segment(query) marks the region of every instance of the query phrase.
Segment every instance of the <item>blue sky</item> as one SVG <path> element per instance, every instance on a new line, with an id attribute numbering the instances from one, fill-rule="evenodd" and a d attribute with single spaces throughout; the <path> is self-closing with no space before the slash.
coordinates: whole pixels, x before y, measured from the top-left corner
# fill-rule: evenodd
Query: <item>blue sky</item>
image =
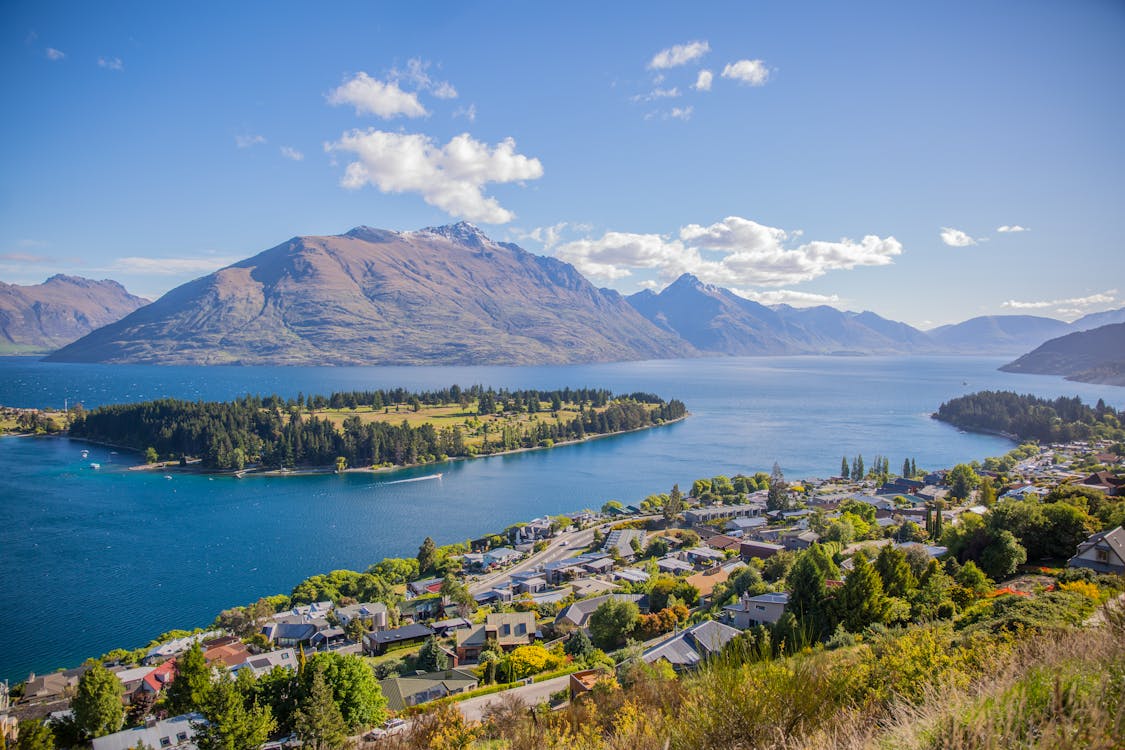
<path id="1" fill-rule="evenodd" d="M 629 292 L 662 286 L 684 270 L 760 300 L 866 309 L 924 327 L 984 314 L 1037 314 L 1065 317 L 1125 305 L 1125 3 L 1084 2 L 816 3 L 651 3 L 482 4 L 104 3 L 6 2 L 0 9 L 0 84 L 6 105 L 0 141 L 0 279 L 26 285 L 58 272 L 117 279 L 147 297 L 298 235 L 340 233 L 360 223 L 405 231 L 466 218 L 497 238 L 573 262 L 597 284 Z"/>

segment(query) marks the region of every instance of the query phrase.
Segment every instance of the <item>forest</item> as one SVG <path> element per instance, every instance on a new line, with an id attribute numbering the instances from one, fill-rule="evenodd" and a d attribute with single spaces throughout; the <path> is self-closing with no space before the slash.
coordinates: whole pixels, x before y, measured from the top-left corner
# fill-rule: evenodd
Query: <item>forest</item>
<path id="1" fill-rule="evenodd" d="M 1001 434 L 1021 441 L 1032 440 L 1044 443 L 1058 443 L 1097 438 L 1119 440 L 1125 439 L 1125 433 L 1120 424 L 1121 414 L 1100 399 L 1094 407 L 1086 405 L 1077 397 L 1061 397 L 1053 400 L 1003 391 L 983 391 L 953 399 L 941 405 L 933 417 L 965 430 Z"/>
<path id="2" fill-rule="evenodd" d="M 683 403 L 643 392 L 617 396 L 604 389 L 521 390 L 493 389 L 477 385 L 464 390 L 457 386 L 437 391 L 411 392 L 402 389 L 339 393 L 285 401 L 279 397 L 246 396 L 230 402 L 196 402 L 172 399 L 99 407 L 78 416 L 69 428 L 71 436 L 130 448 L 147 454 L 148 460 L 200 459 L 204 468 L 214 470 L 241 470 L 252 463 L 271 469 L 303 467 L 404 465 L 539 446 L 646 427 L 681 418 L 687 413 Z M 449 404 L 461 406 L 467 422 L 436 427 L 428 422 L 412 426 L 406 421 L 364 421 L 357 415 L 346 416 L 339 427 L 331 419 L 313 413 L 318 409 L 383 409 L 408 407 L 408 413 L 420 410 L 423 404 L 433 406 Z M 485 435 L 481 444 L 469 445 L 466 433 L 472 423 Z M 495 420 L 511 414 L 530 414 L 527 421 L 516 423 Z"/>

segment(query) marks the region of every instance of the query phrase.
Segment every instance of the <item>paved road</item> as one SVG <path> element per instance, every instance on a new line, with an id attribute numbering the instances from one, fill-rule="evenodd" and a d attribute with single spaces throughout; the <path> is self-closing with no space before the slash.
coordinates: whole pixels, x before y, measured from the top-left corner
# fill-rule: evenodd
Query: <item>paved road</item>
<path id="1" fill-rule="evenodd" d="M 511 567 L 494 573 L 487 574 L 469 585 L 470 593 L 474 595 L 487 591 L 514 574 L 531 570 L 537 566 L 564 559 L 582 551 L 591 544 L 595 528 L 608 527 L 613 521 L 609 521 L 604 524 L 593 526 L 583 530 L 564 532 L 551 539 L 547 549 L 528 557 Z M 628 520 L 645 520 L 658 517 L 655 514 L 644 516 L 631 516 Z"/>
<path id="2" fill-rule="evenodd" d="M 480 721 L 486 707 L 491 703 L 498 700 L 502 696 L 518 696 L 526 705 L 530 706 L 547 701 L 551 694 L 567 687 L 569 683 L 569 674 L 542 682 L 515 688 L 498 693 L 467 699 L 456 704 L 468 721 Z"/>

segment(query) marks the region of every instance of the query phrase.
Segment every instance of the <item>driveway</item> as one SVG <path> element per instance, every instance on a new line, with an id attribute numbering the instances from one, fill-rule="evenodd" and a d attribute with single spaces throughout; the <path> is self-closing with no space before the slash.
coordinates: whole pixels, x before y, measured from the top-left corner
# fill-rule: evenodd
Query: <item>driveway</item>
<path id="1" fill-rule="evenodd" d="M 502 696 L 516 696 L 529 706 L 548 701 L 551 694 L 567 687 L 569 683 L 569 674 L 541 682 L 462 701 L 456 704 L 468 721 L 480 721 L 486 707 L 491 703 L 498 700 Z"/>

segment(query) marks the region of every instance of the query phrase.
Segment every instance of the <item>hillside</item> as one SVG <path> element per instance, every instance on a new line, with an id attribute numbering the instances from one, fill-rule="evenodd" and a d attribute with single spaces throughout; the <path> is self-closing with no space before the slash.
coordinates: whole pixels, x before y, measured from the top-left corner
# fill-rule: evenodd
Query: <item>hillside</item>
<path id="1" fill-rule="evenodd" d="M 299 237 L 175 289 L 151 305 L 58 351 L 50 361 L 171 364 L 347 365 L 401 364 L 553 364 L 692 356 L 697 352 L 677 337 L 650 324 L 615 291 L 596 289 L 568 263 L 531 254 L 512 244 L 494 242 L 469 223 L 405 232 L 359 227 L 339 236 Z"/>
<path id="2" fill-rule="evenodd" d="M 1001 367 L 1002 371 L 1035 374 L 1060 375 L 1075 381 L 1125 386 L 1125 323 L 1115 323 L 1090 330 L 1076 332 L 1050 340 L 1016 360 Z"/>
<path id="3" fill-rule="evenodd" d="M 0 282 L 0 353 L 37 353 L 48 352 L 70 343 L 100 327 L 114 322 L 148 303 L 146 299 L 129 294 L 120 283 L 110 280 L 95 280 L 59 274 L 51 277 L 41 284 L 24 286 Z"/>

